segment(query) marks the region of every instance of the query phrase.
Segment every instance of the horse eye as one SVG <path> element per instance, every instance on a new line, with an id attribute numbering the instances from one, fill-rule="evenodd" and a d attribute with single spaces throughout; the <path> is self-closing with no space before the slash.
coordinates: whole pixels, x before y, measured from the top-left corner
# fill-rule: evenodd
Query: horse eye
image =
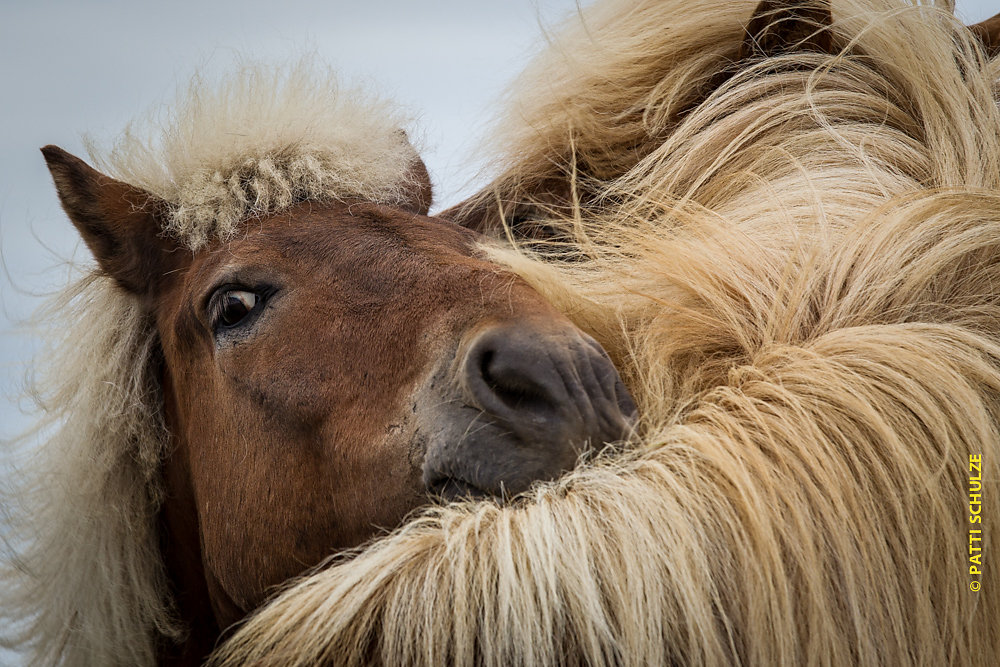
<path id="1" fill-rule="evenodd" d="M 238 324 L 250 314 L 259 302 L 260 298 L 256 293 L 242 290 L 229 290 L 221 295 L 218 309 L 217 326 L 232 327 Z"/>

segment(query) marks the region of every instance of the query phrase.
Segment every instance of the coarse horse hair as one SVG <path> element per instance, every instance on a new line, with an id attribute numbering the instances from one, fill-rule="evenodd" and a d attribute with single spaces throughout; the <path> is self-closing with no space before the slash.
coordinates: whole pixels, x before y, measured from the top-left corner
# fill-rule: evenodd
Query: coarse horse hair
<path id="1" fill-rule="evenodd" d="M 588 9 L 558 36 L 522 78 L 500 138 L 495 184 L 473 205 L 527 202 L 553 235 L 492 251 L 608 349 L 640 406 L 642 443 L 636 451 L 586 465 L 507 507 L 487 502 L 436 507 L 389 536 L 298 581 L 255 615 L 216 655 L 217 664 L 539 665 L 544 664 L 990 664 L 1000 647 L 1000 568 L 983 565 L 979 592 L 970 589 L 970 555 L 993 553 L 1000 483 L 1000 115 L 997 106 L 997 62 L 953 15 L 951 5 L 917 5 L 889 0 L 836 0 L 827 32 L 834 49 L 788 48 L 740 57 L 754 3 L 713 0 L 608 0 Z M 970 488 L 982 502 L 981 542 L 970 543 Z M 545 188 L 570 193 L 568 205 L 552 205 Z M 981 484 L 969 456 L 981 456 Z"/>
<path id="2" fill-rule="evenodd" d="M 160 466 L 167 453 L 160 382 L 161 354 L 151 316 L 138 300 L 96 267 L 88 269 L 39 312 L 35 326 L 50 337 L 31 386 L 42 419 L 25 439 L 24 457 L 14 462 L 17 478 L 1 497 L 12 521 L 9 542 L 19 553 L 2 561 L 0 572 L 0 617 L 6 621 L 0 641 L 27 651 L 34 664 L 140 665 L 153 663 L 157 644 L 180 636 L 185 630 L 175 615 L 163 568 L 157 518 L 163 494 Z M 334 72 L 307 57 L 281 67 L 248 62 L 221 81 L 197 76 L 180 94 L 170 113 L 130 127 L 107 153 L 91 148 L 91 158 L 107 172 L 160 198 L 170 207 L 163 230 L 194 251 L 213 239 L 230 239 L 253 218 L 285 209 L 297 202 L 358 199 L 394 205 L 404 196 L 417 155 L 402 128 L 408 119 L 391 104 L 340 84 Z"/>

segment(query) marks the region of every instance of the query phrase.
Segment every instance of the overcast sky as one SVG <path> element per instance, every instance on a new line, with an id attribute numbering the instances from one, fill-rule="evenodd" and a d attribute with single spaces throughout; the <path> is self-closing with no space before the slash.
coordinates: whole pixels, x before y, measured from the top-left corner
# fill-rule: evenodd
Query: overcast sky
<path id="1" fill-rule="evenodd" d="M 28 423 L 13 406 L 33 345 L 31 337 L 14 329 L 40 301 L 23 293 L 49 291 L 67 280 L 66 258 L 89 259 L 60 210 L 38 148 L 52 142 L 83 156 L 82 136 L 87 132 L 106 143 L 130 120 L 164 99 L 197 68 L 210 71 L 224 70 L 238 53 L 284 61 L 308 50 L 408 107 L 417 117 L 418 138 L 435 184 L 438 205 L 452 203 L 476 185 L 476 146 L 503 88 L 542 43 L 542 28 L 577 10 L 575 0 L 368 0 L 348 0 L 263 2 L 256 0 L 145 2 L 134 0 L 34 1 L 0 0 L 0 244 L 7 271 L 0 278 L 0 438 L 10 435 Z M 959 14 L 970 23 L 1000 11 L 997 0 L 959 1 Z"/>

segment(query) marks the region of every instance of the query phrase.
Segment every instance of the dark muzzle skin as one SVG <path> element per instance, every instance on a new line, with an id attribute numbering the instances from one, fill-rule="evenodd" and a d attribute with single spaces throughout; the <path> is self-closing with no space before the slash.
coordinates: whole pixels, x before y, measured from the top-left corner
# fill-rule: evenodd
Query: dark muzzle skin
<path id="1" fill-rule="evenodd" d="M 554 479 L 573 468 L 581 455 L 629 439 L 637 421 L 636 406 L 606 352 L 594 339 L 567 323 L 528 319 L 491 325 L 474 333 L 459 349 L 451 375 L 460 395 L 460 407 L 451 406 L 449 423 L 429 439 L 422 479 L 430 492 L 449 500 L 465 497 L 494 497 L 503 500 L 527 491 L 534 482 Z"/>

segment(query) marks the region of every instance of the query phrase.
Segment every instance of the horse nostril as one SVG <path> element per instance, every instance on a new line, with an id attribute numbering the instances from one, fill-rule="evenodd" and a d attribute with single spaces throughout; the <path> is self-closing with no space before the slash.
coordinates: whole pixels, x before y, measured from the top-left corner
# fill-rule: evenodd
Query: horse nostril
<path id="1" fill-rule="evenodd" d="M 632 421 L 634 406 L 615 369 L 600 346 L 571 326 L 538 326 L 521 322 L 496 326 L 480 334 L 473 343 L 464 361 L 464 384 L 473 401 L 495 421 L 512 431 L 526 447 L 549 450 L 548 456 L 557 451 L 562 464 L 571 464 L 587 445 L 596 446 L 625 437 Z"/>
<path id="2" fill-rule="evenodd" d="M 525 332 L 509 327 L 497 327 L 486 332 L 478 337 L 469 352 L 464 365 L 464 383 L 474 403 L 494 419 L 523 438 L 525 428 L 551 430 L 557 426 L 562 405 L 566 403 L 565 388 L 556 368 L 548 357 L 544 345 Z"/>
<path id="3" fill-rule="evenodd" d="M 552 399 L 544 386 L 548 378 L 543 377 L 544 371 L 518 355 L 516 350 L 505 349 L 499 353 L 494 347 L 484 346 L 481 351 L 478 366 L 480 377 L 490 392 L 507 408 L 513 412 L 528 410 L 534 412 L 543 411 L 550 406 Z"/>

